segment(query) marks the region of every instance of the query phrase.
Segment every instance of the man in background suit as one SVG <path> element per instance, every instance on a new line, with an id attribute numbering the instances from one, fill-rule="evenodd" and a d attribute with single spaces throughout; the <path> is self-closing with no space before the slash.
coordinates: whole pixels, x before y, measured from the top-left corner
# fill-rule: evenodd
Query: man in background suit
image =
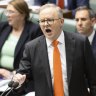
<path id="1" fill-rule="evenodd" d="M 89 40 L 92 47 L 92 49 L 96 60 L 96 31 L 94 30 L 94 26 L 96 23 L 96 18 L 95 14 L 92 9 L 87 8 L 86 6 L 81 6 L 83 7 L 78 7 L 76 10 L 75 18 L 76 20 L 76 28 L 78 32 L 88 37 Z"/>
<path id="2" fill-rule="evenodd" d="M 30 78 L 33 79 L 35 92 L 35 96 L 96 96 L 96 66 L 91 49 L 90 44 L 85 36 L 81 35 L 82 34 L 67 32 L 63 32 L 62 28 L 64 23 L 64 20 L 62 11 L 60 8 L 53 4 L 47 4 L 43 6 L 42 6 L 40 10 L 39 17 L 39 23 L 44 35 L 26 44 L 25 49 L 22 60 L 21 61 L 19 69 L 17 70 L 17 74 L 13 77 L 13 81 L 15 82 L 19 82 L 20 86 L 24 82 L 26 78 Z M 53 48 L 53 43 L 56 39 L 58 42 L 57 49 L 59 50 L 61 61 L 62 71 L 61 76 L 63 76 L 62 81 L 63 79 L 63 85 L 62 83 L 63 89 L 64 90 L 62 90 L 65 95 L 55 94 L 57 93 L 55 92 L 60 91 L 59 87 L 57 91 L 54 91 L 55 90 L 54 83 L 57 83 L 53 80 L 55 80 L 55 75 L 54 70 L 56 70 L 52 67 L 54 67 L 56 63 L 54 64 L 53 65 L 54 59 L 53 51 L 55 48 L 54 46 Z M 90 93 L 87 89 L 85 79 L 85 75 L 88 79 L 90 91 Z M 59 79 L 55 81 L 59 82 Z"/>
<path id="3" fill-rule="evenodd" d="M 37 5 L 41 6 L 49 2 L 47 1 L 49 0 L 34 0 L 34 4 Z"/>
<path id="4" fill-rule="evenodd" d="M 73 18 L 75 15 L 75 9 L 80 6 L 84 6 L 84 5 L 88 7 L 89 7 L 89 0 L 64 0 L 64 6 L 65 8 L 63 9 L 67 9 L 72 11 Z M 58 0 L 49 0 L 50 3 L 54 3 L 58 5 Z"/>
<path id="5" fill-rule="evenodd" d="M 64 0 L 64 8 L 62 9 L 67 9 L 72 11 L 72 15 L 74 18 L 75 14 L 75 9 L 80 6 L 84 6 L 84 5 L 88 7 L 89 7 L 89 0 Z M 58 0 L 34 0 L 34 5 L 38 5 L 41 6 L 47 3 L 53 3 L 57 5 L 58 5 Z"/>

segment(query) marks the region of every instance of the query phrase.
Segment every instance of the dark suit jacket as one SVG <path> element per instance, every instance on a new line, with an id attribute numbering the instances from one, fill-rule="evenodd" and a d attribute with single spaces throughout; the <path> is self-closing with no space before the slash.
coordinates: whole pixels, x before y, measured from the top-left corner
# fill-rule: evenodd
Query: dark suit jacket
<path id="1" fill-rule="evenodd" d="M 71 10 L 75 9 L 79 6 L 83 6 L 84 5 L 89 6 L 89 0 L 81 0 L 83 1 L 79 0 L 68 0 L 68 9 Z M 37 5 L 43 5 L 49 2 L 50 3 L 55 3 L 56 5 L 56 0 L 36 0 L 33 2 Z"/>
<path id="2" fill-rule="evenodd" d="M 40 5 L 40 6 L 45 4 L 48 3 L 48 0 L 34 0 L 34 4 L 36 5 Z"/>
<path id="3" fill-rule="evenodd" d="M 87 38 L 84 37 L 79 34 L 75 33 L 64 32 L 65 36 L 65 43 L 66 53 L 67 69 L 68 87 L 69 92 L 69 96 L 96 96 L 96 65 L 94 61 L 93 56 L 90 45 Z M 19 72 L 23 74 L 25 73 L 27 74 L 27 78 L 33 78 L 35 91 L 35 96 L 54 96 L 52 85 L 52 81 L 51 76 L 49 63 L 48 59 L 48 55 L 47 50 L 46 41 L 44 36 L 40 36 L 40 37 L 30 42 L 26 45 L 24 53 L 23 58 L 21 61 L 20 66 L 17 72 Z M 86 87 L 85 75 L 88 79 L 89 85 L 91 93 L 89 93 Z"/>
<path id="4" fill-rule="evenodd" d="M 92 48 L 95 59 L 96 61 L 96 32 L 95 30 L 95 34 L 93 38 L 92 44 Z"/>
<path id="5" fill-rule="evenodd" d="M 41 35 L 42 33 L 40 27 L 38 25 L 31 23 L 33 22 L 27 21 L 25 24 L 24 30 L 23 31 L 17 44 L 15 49 L 14 60 L 14 69 L 18 68 L 19 67 L 20 59 L 22 58 L 23 54 L 23 52 L 25 44 L 26 43 L 31 40 Z M 0 52 L 1 50 L 3 45 L 7 39 L 12 30 L 12 28 L 13 27 L 9 26 L 8 22 L 3 22 L 1 23 L 0 24 Z M 12 47 L 11 45 L 10 48 Z"/>
<path id="6" fill-rule="evenodd" d="M 83 5 L 89 6 L 89 0 L 67 0 L 68 2 L 68 9 L 71 10 L 75 9 L 79 6 L 85 6 Z M 49 0 L 49 2 L 54 3 L 56 3 L 56 0 Z"/>

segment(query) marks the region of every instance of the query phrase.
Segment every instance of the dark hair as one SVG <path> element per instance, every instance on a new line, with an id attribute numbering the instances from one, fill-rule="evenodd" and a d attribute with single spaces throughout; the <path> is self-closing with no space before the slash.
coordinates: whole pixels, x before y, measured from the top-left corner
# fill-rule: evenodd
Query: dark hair
<path id="1" fill-rule="evenodd" d="M 92 18 L 96 18 L 96 14 L 92 9 L 87 7 L 88 6 L 81 6 L 77 8 L 76 7 L 76 12 L 83 10 L 87 10 L 89 14 L 89 17 Z"/>
<path id="2" fill-rule="evenodd" d="M 20 13 L 25 15 L 25 20 L 28 20 L 29 19 L 30 11 L 31 11 L 28 7 L 27 3 L 23 0 L 13 0 L 8 3 L 12 5 L 13 5 L 14 8 Z"/>

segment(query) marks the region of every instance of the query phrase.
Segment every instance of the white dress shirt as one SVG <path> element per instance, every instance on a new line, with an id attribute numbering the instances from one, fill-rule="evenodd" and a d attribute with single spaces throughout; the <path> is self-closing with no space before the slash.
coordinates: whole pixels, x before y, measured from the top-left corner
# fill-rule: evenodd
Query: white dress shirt
<path id="1" fill-rule="evenodd" d="M 62 65 L 62 71 L 63 79 L 64 89 L 64 93 L 65 95 L 63 96 L 69 96 L 68 93 L 68 84 L 67 75 L 66 62 L 66 57 L 65 44 L 64 33 L 62 30 L 61 34 L 57 40 L 58 42 L 59 40 L 58 48 L 60 52 L 60 56 Z M 47 47 L 48 50 L 48 54 L 50 66 L 51 73 L 52 83 L 52 85 L 54 81 L 53 68 L 53 49 L 54 49 L 52 45 L 52 41 L 50 41 L 47 37 L 46 39 Z"/>
<path id="2" fill-rule="evenodd" d="M 90 43 L 91 45 L 95 34 L 95 30 L 93 30 L 92 34 L 88 37 Z"/>

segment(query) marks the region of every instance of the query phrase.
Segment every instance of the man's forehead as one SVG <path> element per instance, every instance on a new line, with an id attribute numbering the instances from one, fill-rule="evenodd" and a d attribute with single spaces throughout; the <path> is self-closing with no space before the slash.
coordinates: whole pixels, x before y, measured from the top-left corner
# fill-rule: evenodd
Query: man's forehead
<path id="1" fill-rule="evenodd" d="M 80 10 L 76 12 L 76 14 L 86 15 L 90 15 L 89 14 L 88 10 Z M 84 14 L 82 14 L 82 13 L 83 13 Z"/>
<path id="2" fill-rule="evenodd" d="M 89 19 L 89 14 L 87 10 L 79 10 L 81 11 L 77 11 L 75 17 L 75 18 L 79 17 L 83 17 L 87 18 L 88 17 Z"/>
<path id="3" fill-rule="evenodd" d="M 40 12 L 41 15 L 41 13 L 45 13 L 49 12 L 54 13 L 58 11 L 53 7 L 49 7 L 49 8 L 42 9 Z"/>
<path id="4" fill-rule="evenodd" d="M 54 16 L 55 17 L 56 16 L 57 18 L 58 15 L 56 11 L 51 9 L 52 10 L 42 10 L 39 15 L 41 16 L 39 17 L 44 16 L 42 17 L 48 16 L 49 17 Z"/>

